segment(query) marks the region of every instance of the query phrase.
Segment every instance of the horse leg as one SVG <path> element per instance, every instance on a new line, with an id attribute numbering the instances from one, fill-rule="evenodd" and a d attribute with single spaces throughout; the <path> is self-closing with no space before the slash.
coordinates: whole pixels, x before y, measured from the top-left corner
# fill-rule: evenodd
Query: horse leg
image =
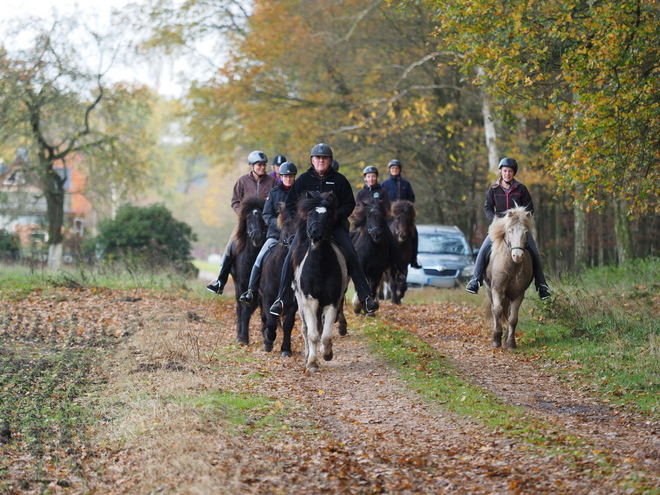
<path id="1" fill-rule="evenodd" d="M 278 322 L 278 317 L 272 315 L 268 312 L 266 307 L 265 313 L 267 313 L 264 318 L 264 311 L 262 311 L 262 320 L 266 320 L 263 323 L 263 339 L 264 343 L 263 350 L 266 352 L 271 352 L 276 338 L 276 334 Z"/>
<path id="2" fill-rule="evenodd" d="M 523 299 L 522 297 L 510 303 L 508 315 L 508 327 L 507 334 L 505 342 L 505 349 L 515 349 L 516 347 L 515 332 L 518 321 L 519 315 L 519 309 L 522 303 Z"/>
<path id="3" fill-rule="evenodd" d="M 493 319 L 493 331 L 492 335 L 493 341 L 493 347 L 497 348 L 501 347 L 502 343 L 502 335 L 503 331 L 502 326 L 502 319 L 503 311 L 502 302 L 499 295 L 494 292 L 492 294 L 491 310 Z"/>
<path id="4" fill-rule="evenodd" d="M 321 319 L 322 321 L 322 333 L 320 338 L 321 344 L 320 350 L 324 360 L 329 361 L 333 359 L 332 339 L 334 323 L 337 318 L 337 307 L 331 306 L 325 310 Z"/>
<path id="5" fill-rule="evenodd" d="M 336 321 L 338 324 L 338 332 L 340 336 L 345 336 L 347 333 L 347 321 L 344 314 L 344 298 L 342 295 L 338 309 Z"/>
<path id="6" fill-rule="evenodd" d="M 243 305 L 237 302 L 237 335 L 236 340 L 239 345 L 249 345 L 249 315 L 246 310 L 242 307 Z"/>
<path id="7" fill-rule="evenodd" d="M 297 309 L 296 305 L 292 304 L 286 311 L 284 320 L 282 328 L 283 332 L 281 350 L 281 355 L 284 357 L 292 357 L 291 341 L 291 337 L 292 331 L 295 321 L 295 317 Z"/>
<path id="8" fill-rule="evenodd" d="M 312 299 L 308 299 L 304 305 L 299 305 L 302 319 L 306 324 L 306 369 L 311 372 L 318 372 L 319 368 L 317 354 L 317 348 L 319 337 L 319 325 L 317 316 L 318 300 Z"/>
<path id="9" fill-rule="evenodd" d="M 352 299 L 352 302 L 353 310 L 355 314 L 361 314 L 363 308 L 356 291 Z"/>

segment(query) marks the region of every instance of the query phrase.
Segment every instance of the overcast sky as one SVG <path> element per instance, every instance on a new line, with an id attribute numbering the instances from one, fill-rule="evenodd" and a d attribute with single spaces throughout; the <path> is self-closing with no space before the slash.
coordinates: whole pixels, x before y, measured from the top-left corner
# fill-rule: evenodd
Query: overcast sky
<path id="1" fill-rule="evenodd" d="M 3 4 L 0 8 L 0 21 L 12 18 L 33 15 L 48 19 L 55 8 L 58 13 L 65 14 L 74 11 L 76 6 L 84 12 L 92 12 L 98 15 L 101 22 L 109 22 L 110 14 L 113 9 L 120 9 L 131 3 L 139 3 L 140 0 L 83 0 L 78 2 L 70 0 L 0 0 Z M 139 64 L 134 67 L 114 70 L 109 76 L 113 79 L 118 79 L 130 81 L 137 81 L 147 84 L 161 93 L 170 96 L 180 96 L 182 89 L 176 82 L 175 72 L 181 69 L 181 62 L 172 67 L 171 62 L 165 61 L 160 68 L 149 68 L 144 64 Z"/>

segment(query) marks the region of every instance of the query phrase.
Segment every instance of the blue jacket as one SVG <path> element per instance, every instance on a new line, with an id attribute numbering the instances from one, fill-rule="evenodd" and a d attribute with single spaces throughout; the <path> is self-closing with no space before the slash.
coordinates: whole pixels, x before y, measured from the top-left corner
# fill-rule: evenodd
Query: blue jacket
<path id="1" fill-rule="evenodd" d="M 407 200 L 413 203 L 415 202 L 415 196 L 410 182 L 404 179 L 400 175 L 395 178 L 390 175 L 390 178 L 384 181 L 381 185 L 388 193 L 390 201 L 393 202 L 400 200 Z"/>

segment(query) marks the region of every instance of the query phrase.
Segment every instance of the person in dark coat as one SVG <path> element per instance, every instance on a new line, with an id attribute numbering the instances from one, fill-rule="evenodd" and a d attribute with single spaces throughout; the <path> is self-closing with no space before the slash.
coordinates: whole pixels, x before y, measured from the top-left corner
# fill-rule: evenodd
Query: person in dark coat
<path id="1" fill-rule="evenodd" d="M 333 157 L 332 149 L 326 143 L 319 143 L 312 148 L 310 155 L 310 162 L 312 166 L 296 180 L 287 198 L 287 210 L 291 215 L 295 215 L 298 200 L 305 191 L 333 192 L 338 199 L 337 218 L 332 233 L 333 240 L 339 245 L 347 259 L 348 272 L 354 283 L 358 297 L 368 313 L 372 313 L 378 310 L 379 306 L 377 299 L 372 294 L 352 243 L 348 232 L 349 218 L 355 207 L 355 200 L 351 186 L 347 179 L 340 173 L 334 170 L 331 165 Z M 270 309 L 270 313 L 279 316 L 283 315 L 285 304 L 291 304 L 291 285 L 293 274 L 291 263 L 291 256 L 298 241 L 297 235 L 293 241 L 283 266 L 278 296 Z"/>
<path id="2" fill-rule="evenodd" d="M 517 161 L 511 158 L 504 158 L 499 162 L 500 178 L 487 190 L 484 210 L 488 219 L 491 223 L 495 218 L 504 216 L 506 211 L 516 206 L 523 206 L 533 214 L 534 208 L 531 195 L 526 187 L 514 178 L 518 170 Z M 483 285 L 483 279 L 490 255 L 492 244 L 491 238 L 487 235 L 477 255 L 473 276 L 465 288 L 470 293 L 477 294 L 480 286 Z M 527 248 L 532 255 L 532 261 L 536 290 L 542 300 L 548 299 L 551 295 L 546 281 L 537 247 L 531 233 L 528 233 Z"/>
<path id="3" fill-rule="evenodd" d="M 239 296 L 239 301 L 247 305 L 251 305 L 260 280 L 262 263 L 264 258 L 269 251 L 277 245 L 280 237 L 280 229 L 278 224 L 279 208 L 279 203 L 285 203 L 291 188 L 295 180 L 297 172 L 297 168 L 294 163 L 286 161 L 279 166 L 280 181 L 276 186 L 272 188 L 264 205 L 263 212 L 263 216 L 264 220 L 268 226 L 267 238 L 258 255 L 253 266 L 250 277 L 247 291 Z"/>

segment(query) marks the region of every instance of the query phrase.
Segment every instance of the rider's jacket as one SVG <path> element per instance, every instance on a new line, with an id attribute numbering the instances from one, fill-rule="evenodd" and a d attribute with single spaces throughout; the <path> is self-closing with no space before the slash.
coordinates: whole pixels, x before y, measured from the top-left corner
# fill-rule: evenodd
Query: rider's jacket
<path id="1" fill-rule="evenodd" d="M 271 189 L 264 205 L 263 212 L 263 216 L 264 220 L 268 226 L 267 238 L 279 239 L 280 235 L 280 229 L 277 222 L 279 214 L 279 203 L 286 203 L 290 188 L 288 190 L 282 182 L 278 182 L 276 186 Z"/>
<path id="2" fill-rule="evenodd" d="M 338 198 L 339 204 L 337 211 L 337 219 L 335 223 L 334 228 L 342 227 L 347 230 L 348 226 L 348 220 L 355 207 L 355 200 L 351 186 L 347 179 L 340 173 L 331 168 L 328 171 L 322 178 L 315 173 L 314 167 L 310 167 L 307 171 L 300 175 L 296 180 L 289 193 L 287 200 L 287 209 L 290 215 L 295 215 L 299 197 L 306 191 L 311 191 L 326 192 L 333 191 Z"/>
<path id="3" fill-rule="evenodd" d="M 502 187 L 499 179 L 487 191 L 484 210 L 490 222 L 492 222 L 494 218 L 503 216 L 506 211 L 517 206 L 523 206 L 533 214 L 534 208 L 532 198 L 525 185 L 514 179 L 511 186 L 508 190 Z"/>
<path id="4" fill-rule="evenodd" d="M 383 181 L 382 186 L 388 192 L 389 198 L 392 202 L 399 200 L 407 200 L 413 203 L 415 202 L 415 194 L 409 181 L 401 177 L 401 175 L 394 177 L 390 175 L 389 179 Z"/>
<path id="5" fill-rule="evenodd" d="M 357 203 L 370 201 L 372 198 L 381 201 L 385 206 L 386 211 L 389 212 L 391 209 L 391 205 L 389 197 L 388 191 L 384 189 L 380 183 L 376 182 L 373 186 L 364 185 L 363 188 L 358 191 L 355 198 L 356 202 Z"/>
<path id="6" fill-rule="evenodd" d="M 270 190 L 277 184 L 277 180 L 269 175 L 265 174 L 260 177 L 258 182 L 251 171 L 238 179 L 234 186 L 231 204 L 232 209 L 237 213 L 240 211 L 240 204 L 243 198 L 256 195 L 266 200 L 266 198 Z"/>

